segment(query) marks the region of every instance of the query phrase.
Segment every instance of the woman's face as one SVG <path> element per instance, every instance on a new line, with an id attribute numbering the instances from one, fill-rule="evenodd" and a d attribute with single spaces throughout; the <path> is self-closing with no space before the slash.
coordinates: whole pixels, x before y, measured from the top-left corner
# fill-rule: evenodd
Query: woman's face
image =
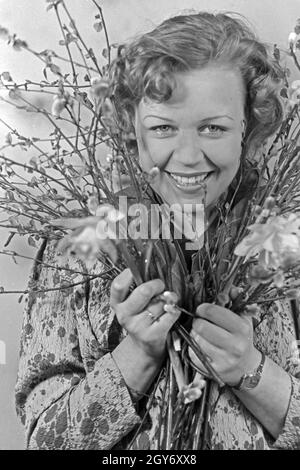
<path id="1" fill-rule="evenodd" d="M 156 165 L 161 171 L 152 184 L 153 189 L 170 205 L 176 203 L 181 205 L 195 203 L 200 204 L 204 202 L 206 207 L 212 206 L 227 189 L 238 170 L 241 151 L 242 133 L 244 129 L 244 92 L 242 79 L 237 71 L 210 65 L 204 69 L 175 74 L 176 86 L 170 99 L 162 103 L 157 103 L 144 98 L 136 108 L 135 127 L 141 168 L 148 173 Z"/>

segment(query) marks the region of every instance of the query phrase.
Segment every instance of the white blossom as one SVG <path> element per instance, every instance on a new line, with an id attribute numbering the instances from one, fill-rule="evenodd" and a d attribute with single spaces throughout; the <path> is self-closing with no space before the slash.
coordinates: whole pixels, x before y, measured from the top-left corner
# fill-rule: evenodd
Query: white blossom
<path id="1" fill-rule="evenodd" d="M 296 52 L 296 44 L 299 38 L 299 35 L 294 31 L 293 31 L 289 34 L 288 41 L 288 47 L 294 51 L 292 52 Z"/>

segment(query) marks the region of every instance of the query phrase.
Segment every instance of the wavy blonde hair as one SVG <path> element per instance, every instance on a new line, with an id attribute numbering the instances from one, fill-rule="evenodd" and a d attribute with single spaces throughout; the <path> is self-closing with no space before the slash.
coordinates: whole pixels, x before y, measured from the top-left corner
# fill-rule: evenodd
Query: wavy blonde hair
<path id="1" fill-rule="evenodd" d="M 250 149 L 255 150 L 278 129 L 283 117 L 282 106 L 278 91 L 282 76 L 281 68 L 272 57 L 265 45 L 259 41 L 243 19 L 233 17 L 228 14 L 201 12 L 201 13 L 176 16 L 165 21 L 152 31 L 137 37 L 129 43 L 121 45 L 118 50 L 118 55 L 111 65 L 110 72 L 112 100 L 114 105 L 116 122 L 120 131 L 120 139 L 135 133 L 133 125 L 136 105 L 145 97 L 158 102 L 166 101 L 171 97 L 175 84 L 174 74 L 202 68 L 210 64 L 233 67 L 241 73 L 245 91 L 245 103 L 246 129 L 244 139 L 243 153 L 248 153 Z M 131 148 L 137 150 L 134 138 L 131 142 Z"/>

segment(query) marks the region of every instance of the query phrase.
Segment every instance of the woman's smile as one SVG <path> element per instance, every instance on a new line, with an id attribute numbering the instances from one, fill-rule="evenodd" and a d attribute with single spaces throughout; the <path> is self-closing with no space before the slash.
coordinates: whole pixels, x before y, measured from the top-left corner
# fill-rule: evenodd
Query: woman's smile
<path id="1" fill-rule="evenodd" d="M 175 186 L 184 193 L 184 192 L 193 194 L 198 192 L 202 189 L 206 188 L 208 183 L 211 181 L 211 178 L 215 172 L 213 171 L 205 172 L 194 174 L 185 174 L 173 173 L 165 171 L 165 172 Z"/>

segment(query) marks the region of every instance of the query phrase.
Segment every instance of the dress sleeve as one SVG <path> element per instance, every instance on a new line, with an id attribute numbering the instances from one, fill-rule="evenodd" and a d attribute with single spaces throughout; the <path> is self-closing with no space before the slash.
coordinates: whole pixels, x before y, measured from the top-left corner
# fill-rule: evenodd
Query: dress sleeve
<path id="1" fill-rule="evenodd" d="M 123 439 L 140 421 L 123 378 L 109 352 L 107 332 L 104 328 L 102 334 L 97 333 L 97 339 L 83 341 L 80 331 L 80 319 L 75 315 L 74 301 L 80 303 L 81 311 L 88 312 L 88 295 L 80 295 L 80 288 L 84 293 L 88 288 L 88 282 L 82 284 L 82 266 L 67 261 L 58 256 L 55 242 L 44 241 L 37 255 L 29 283 L 30 292 L 25 309 L 21 343 L 19 368 L 16 386 L 16 410 L 26 430 L 26 441 L 28 449 L 111 449 Z M 83 358 L 81 345 L 88 342 L 91 351 L 96 349 L 95 360 L 91 368 Z M 70 271 L 56 270 L 46 266 L 42 262 L 52 266 L 69 267 L 78 272 L 70 274 Z M 72 283 L 78 285 L 63 289 L 57 288 Z M 102 314 L 100 297 L 98 315 Z"/>
<path id="2" fill-rule="evenodd" d="M 299 378 L 291 377 L 291 383 L 292 383 L 290 400 L 288 410 L 286 417 L 284 426 L 280 434 L 277 439 L 273 445 L 273 448 L 289 450 L 300 450 L 300 382 Z"/>
<path id="3" fill-rule="evenodd" d="M 276 303 L 276 310 L 269 318 L 269 329 L 267 332 L 269 337 L 276 338 L 273 344 L 270 340 L 270 349 L 269 356 L 277 363 L 282 366 L 289 373 L 291 382 L 291 393 L 287 412 L 282 430 L 272 446 L 273 449 L 300 450 L 300 370 L 299 343 L 296 339 L 295 326 L 291 312 L 291 305 L 289 301 L 284 300 Z"/>

